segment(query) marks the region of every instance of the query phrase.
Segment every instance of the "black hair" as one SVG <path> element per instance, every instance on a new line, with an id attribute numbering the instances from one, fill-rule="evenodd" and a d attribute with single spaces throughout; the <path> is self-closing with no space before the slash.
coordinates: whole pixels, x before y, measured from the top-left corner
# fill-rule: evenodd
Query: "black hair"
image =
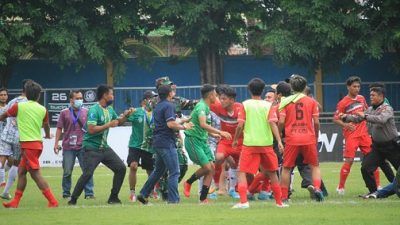
<path id="1" fill-rule="evenodd" d="M 82 93 L 82 91 L 80 90 L 71 90 L 69 95 L 69 99 L 72 99 L 74 96 L 74 94 Z"/>
<path id="2" fill-rule="evenodd" d="M 356 82 L 360 84 L 361 84 L 361 78 L 357 76 L 351 76 L 347 79 L 346 84 L 347 86 L 351 86 L 354 82 Z"/>
<path id="3" fill-rule="evenodd" d="M 276 89 L 276 93 L 279 94 L 280 94 L 285 97 L 290 96 L 292 91 L 291 88 L 290 84 L 285 81 L 280 81 L 277 85 Z"/>
<path id="4" fill-rule="evenodd" d="M 215 89 L 216 93 L 219 95 L 223 92 L 221 91 L 227 87 L 229 87 L 229 85 L 225 84 L 219 84 Z"/>
<path id="5" fill-rule="evenodd" d="M 383 88 L 385 88 L 385 85 L 383 83 L 379 82 L 375 82 L 369 85 L 369 89 L 376 87 Z"/>
<path id="6" fill-rule="evenodd" d="M 276 93 L 276 90 L 271 88 L 272 89 L 269 89 L 265 92 L 270 93 Z"/>
<path id="7" fill-rule="evenodd" d="M 165 100 L 172 91 L 172 89 L 170 85 L 160 85 L 158 88 L 158 95 L 160 99 L 161 100 Z"/>
<path id="8" fill-rule="evenodd" d="M 25 93 L 25 84 L 28 82 L 34 81 L 31 79 L 25 79 L 23 80 L 22 81 L 22 92 Z"/>
<path id="9" fill-rule="evenodd" d="M 204 84 L 202 88 L 201 89 L 201 95 L 203 99 L 207 98 L 210 92 L 215 91 L 215 87 L 209 84 Z"/>
<path id="10" fill-rule="evenodd" d="M 309 96 L 313 93 L 311 93 L 311 88 L 308 86 L 307 85 L 304 91 L 304 94 L 308 96 Z"/>
<path id="11" fill-rule="evenodd" d="M 261 96 L 263 92 L 265 87 L 265 83 L 262 79 L 258 78 L 253 78 L 248 84 L 248 88 L 250 92 L 253 96 Z"/>
<path id="12" fill-rule="evenodd" d="M 8 90 L 6 88 L 2 87 L 1 89 L 0 87 L 0 92 L 5 91 L 8 95 Z"/>
<path id="13" fill-rule="evenodd" d="M 34 101 L 38 101 L 40 97 L 40 92 L 41 94 L 42 89 L 41 85 L 31 80 L 24 83 L 26 84 L 24 86 L 25 94 L 28 100 Z"/>
<path id="14" fill-rule="evenodd" d="M 96 94 L 97 100 L 101 100 L 103 96 L 109 92 L 111 90 L 113 90 L 113 87 L 106 85 L 102 85 L 104 84 L 100 85 L 97 87 Z"/>
<path id="15" fill-rule="evenodd" d="M 231 98 L 235 99 L 237 94 L 236 93 L 235 89 L 231 87 L 228 85 L 226 86 L 225 87 L 221 89 L 219 94 L 221 95 L 223 94 L 230 98 Z"/>
<path id="16" fill-rule="evenodd" d="M 291 88 L 292 88 L 294 92 L 303 92 L 307 85 L 307 80 L 303 76 L 297 75 L 296 74 L 291 76 L 290 81 Z"/>
<path id="17" fill-rule="evenodd" d="M 385 92 L 386 92 L 384 87 L 374 87 L 370 88 L 371 93 L 372 92 L 376 92 L 377 94 L 385 96 Z"/>

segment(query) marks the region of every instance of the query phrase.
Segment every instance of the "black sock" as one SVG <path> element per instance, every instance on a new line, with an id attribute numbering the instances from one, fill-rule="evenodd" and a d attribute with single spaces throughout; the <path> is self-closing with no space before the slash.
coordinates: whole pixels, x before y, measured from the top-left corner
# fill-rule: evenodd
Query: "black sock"
<path id="1" fill-rule="evenodd" d="M 207 197 L 209 190 L 210 187 L 203 185 L 201 191 L 200 197 L 200 201 L 205 201 L 203 200 L 207 199 Z"/>
<path id="2" fill-rule="evenodd" d="M 194 183 L 197 179 L 199 179 L 195 173 L 193 174 L 192 175 L 186 182 L 190 184 Z"/>

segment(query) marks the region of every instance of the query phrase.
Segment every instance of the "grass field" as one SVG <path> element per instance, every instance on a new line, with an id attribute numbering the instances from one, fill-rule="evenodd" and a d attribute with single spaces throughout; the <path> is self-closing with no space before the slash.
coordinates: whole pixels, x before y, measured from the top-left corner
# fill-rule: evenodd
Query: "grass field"
<path id="1" fill-rule="evenodd" d="M 365 193 L 367 189 L 363 185 L 358 163 L 355 164 L 349 177 L 345 196 L 338 196 L 335 191 L 338 179 L 340 163 L 322 163 L 322 173 L 330 195 L 322 204 L 310 200 L 308 191 L 300 188 L 300 177 L 296 172 L 295 185 L 295 192 L 292 196 L 292 200 L 289 208 L 277 208 L 273 201 L 258 201 L 250 202 L 251 208 L 244 210 L 232 210 L 231 206 L 236 202 L 229 197 L 221 196 L 209 205 L 198 205 L 197 182 L 192 190 L 192 196 L 188 199 L 182 197 L 180 205 L 166 205 L 163 201 L 151 199 L 153 206 L 143 206 L 138 203 L 128 203 L 129 190 L 127 176 L 120 194 L 123 205 L 109 206 L 106 202 L 111 186 L 112 172 L 104 167 L 98 168 L 95 174 L 95 200 L 86 200 L 81 197 L 75 207 L 68 206 L 66 201 L 61 198 L 61 182 L 62 168 L 44 168 L 43 173 L 60 201 L 60 207 L 55 209 L 46 208 L 47 202 L 35 185 L 33 180 L 29 179 L 27 189 L 18 209 L 0 209 L 0 224 L 31 225 L 62 224 L 187 224 L 251 224 L 335 224 L 400 224 L 400 199 L 396 196 L 381 200 L 364 200 L 357 197 L 358 194 Z M 146 178 L 145 172 L 141 170 L 138 176 L 139 182 L 137 189 L 140 189 Z M 80 172 L 77 167 L 73 182 L 75 183 Z M 383 174 L 381 174 L 382 185 L 388 184 Z M 191 166 L 187 175 L 188 177 L 197 167 Z"/>

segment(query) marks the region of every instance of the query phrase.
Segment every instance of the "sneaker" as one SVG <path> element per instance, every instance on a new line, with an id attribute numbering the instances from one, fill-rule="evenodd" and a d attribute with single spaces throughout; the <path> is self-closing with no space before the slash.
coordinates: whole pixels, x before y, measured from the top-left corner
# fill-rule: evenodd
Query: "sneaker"
<path id="1" fill-rule="evenodd" d="M 377 190 L 381 190 L 382 188 L 382 186 L 378 186 L 377 189 Z"/>
<path id="2" fill-rule="evenodd" d="M 315 189 L 313 185 L 309 185 L 307 188 L 308 192 L 309 190 L 310 198 L 314 200 L 315 200 L 315 190 L 313 189 Z"/>
<path id="3" fill-rule="evenodd" d="M 247 197 L 249 201 L 255 201 L 256 199 L 254 194 L 248 193 L 247 192 Z"/>
<path id="4" fill-rule="evenodd" d="M 149 203 L 148 198 L 146 198 L 142 195 L 140 193 L 137 197 L 137 200 L 144 205 L 148 205 Z"/>
<path id="5" fill-rule="evenodd" d="M 233 189 L 230 189 L 228 193 L 230 197 L 234 198 L 235 199 L 240 199 L 240 195 Z"/>
<path id="6" fill-rule="evenodd" d="M 214 192 L 210 194 L 209 193 L 208 198 L 211 199 L 216 200 L 218 198 L 218 194 L 217 196 L 216 192 Z"/>
<path id="7" fill-rule="evenodd" d="M 112 205 L 113 204 L 122 204 L 121 200 L 117 197 L 110 197 L 107 202 L 107 203 Z"/>
<path id="8" fill-rule="evenodd" d="M 343 188 L 339 188 L 339 186 L 336 190 L 338 194 L 339 195 L 343 196 L 345 193 L 345 189 Z"/>
<path id="9" fill-rule="evenodd" d="M 288 205 L 289 205 L 290 201 L 290 199 L 282 199 L 282 203 Z"/>
<path id="10" fill-rule="evenodd" d="M 131 192 L 130 196 L 129 197 L 129 201 L 132 202 L 136 202 L 137 200 L 135 193 L 136 192 Z"/>
<path id="11" fill-rule="evenodd" d="M 184 196 L 188 198 L 189 197 L 190 197 L 191 184 L 190 184 L 185 181 L 186 182 L 183 182 L 184 189 L 183 193 L 184 191 Z"/>
<path id="12" fill-rule="evenodd" d="M 68 202 L 68 205 L 76 205 L 77 203 L 77 199 L 72 197 L 71 198 Z"/>
<path id="13" fill-rule="evenodd" d="M 54 202 L 49 202 L 48 204 L 48 208 L 55 208 L 59 206 L 58 202 L 56 201 Z"/>
<path id="14" fill-rule="evenodd" d="M 289 207 L 289 205 L 285 203 L 282 202 L 282 204 L 277 204 L 275 205 L 279 208 L 285 208 Z"/>
<path id="15" fill-rule="evenodd" d="M 373 193 L 363 196 L 364 199 L 377 199 L 378 197 L 378 196 L 377 192 L 373 192 Z"/>
<path id="16" fill-rule="evenodd" d="M 160 197 L 157 191 L 154 190 L 152 194 L 152 198 L 156 200 L 159 200 L 160 198 Z"/>
<path id="17" fill-rule="evenodd" d="M 7 200 L 11 200 L 12 197 L 11 196 L 9 193 L 2 193 L 0 196 L 0 198 Z"/>
<path id="18" fill-rule="evenodd" d="M 317 202 L 322 202 L 324 200 L 324 196 L 321 190 L 315 190 L 315 198 Z"/>
<path id="19" fill-rule="evenodd" d="M 258 194 L 258 197 L 256 197 L 260 200 L 267 200 L 271 199 L 272 195 L 270 192 L 262 191 Z"/>
<path id="20" fill-rule="evenodd" d="M 219 189 L 217 192 L 218 195 L 225 195 L 228 193 L 224 190 Z"/>
<path id="21" fill-rule="evenodd" d="M 70 200 L 71 196 L 69 195 L 63 195 L 63 199 L 68 200 Z"/>
<path id="22" fill-rule="evenodd" d="M 232 209 L 246 209 L 250 207 L 249 204 L 249 202 L 245 202 L 247 203 L 238 203 L 233 206 Z"/>
<path id="23" fill-rule="evenodd" d="M 13 201 L 8 202 L 4 202 L 2 203 L 5 208 L 18 208 L 18 204 L 17 202 L 12 200 Z"/>
<path id="24" fill-rule="evenodd" d="M 361 194 L 357 196 L 364 199 L 367 199 L 369 195 L 374 194 L 372 193 L 367 193 L 365 194 Z"/>
<path id="25" fill-rule="evenodd" d="M 217 189 L 213 186 L 212 185 L 209 189 L 208 195 L 209 194 L 211 194 L 217 191 Z"/>
<path id="26" fill-rule="evenodd" d="M 93 195 L 92 195 L 85 196 L 85 199 L 88 200 L 94 200 L 95 198 L 95 196 Z"/>

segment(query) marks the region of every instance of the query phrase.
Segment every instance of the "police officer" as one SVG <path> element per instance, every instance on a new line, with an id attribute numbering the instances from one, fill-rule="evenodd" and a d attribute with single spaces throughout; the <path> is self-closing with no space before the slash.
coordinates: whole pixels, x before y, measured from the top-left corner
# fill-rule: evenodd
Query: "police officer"
<path id="1" fill-rule="evenodd" d="M 367 155 L 365 157 L 362 163 L 361 172 L 366 185 L 370 193 L 376 192 L 377 188 L 374 178 L 373 173 L 386 159 L 397 169 L 400 165 L 400 141 L 395 123 L 393 109 L 389 104 L 385 102 L 385 91 L 384 87 L 372 87 L 370 90 L 370 94 L 371 106 L 364 112 L 359 112 L 357 116 L 345 115 L 346 114 L 340 115 L 342 119 L 349 122 L 358 122 L 365 120 L 368 122 L 369 128 L 372 138 L 372 151 Z"/>

